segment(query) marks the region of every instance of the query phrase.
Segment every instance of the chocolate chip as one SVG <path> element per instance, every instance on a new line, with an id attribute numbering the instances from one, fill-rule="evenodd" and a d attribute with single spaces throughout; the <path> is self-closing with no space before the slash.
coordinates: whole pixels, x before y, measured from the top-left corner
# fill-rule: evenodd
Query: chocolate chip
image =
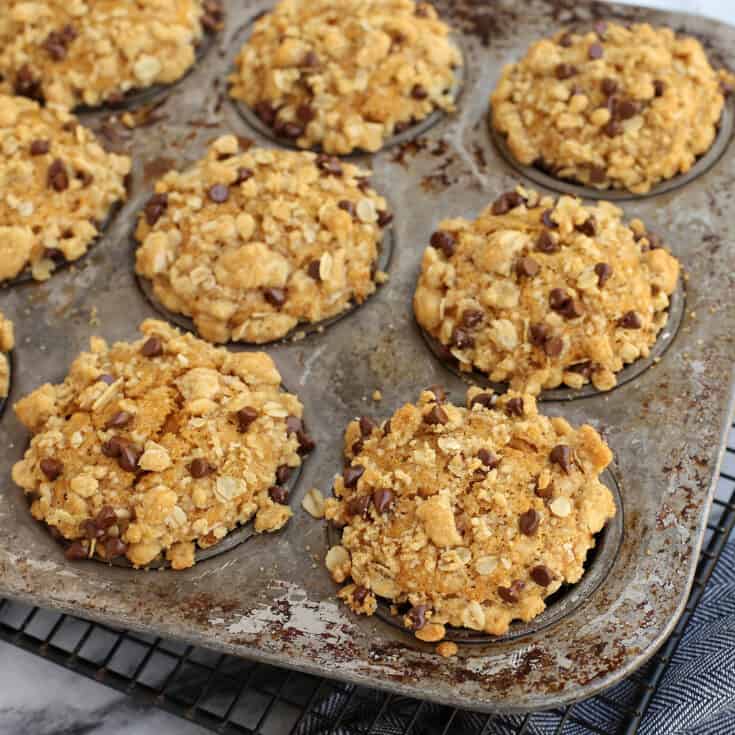
<path id="1" fill-rule="evenodd" d="M 343 479 L 345 487 L 351 488 L 355 488 L 360 478 L 364 474 L 365 470 L 364 466 L 360 465 L 346 467 L 343 474 Z"/>
<path id="2" fill-rule="evenodd" d="M 455 237 L 452 233 L 441 230 L 438 230 L 432 234 L 430 241 L 431 246 L 442 251 L 447 258 L 449 258 L 455 253 L 456 241 Z"/>
<path id="3" fill-rule="evenodd" d="M 255 113 L 262 122 L 269 127 L 272 127 L 276 119 L 276 110 L 272 104 L 268 100 L 264 100 L 257 103 L 254 108 Z"/>
<path id="4" fill-rule="evenodd" d="M 571 298 L 563 288 L 553 288 L 549 294 L 549 304 L 551 308 L 556 311 L 562 311 L 571 299 Z"/>
<path id="5" fill-rule="evenodd" d="M 119 411 L 112 416 L 106 423 L 104 427 L 107 430 L 113 428 L 120 428 L 125 426 L 132 420 L 133 416 L 129 412 L 123 411 Z"/>
<path id="6" fill-rule="evenodd" d="M 347 504 L 347 511 L 350 516 L 360 516 L 366 519 L 369 518 L 369 507 L 373 497 L 369 495 L 364 495 L 362 496 L 357 496 L 351 499 Z"/>
<path id="7" fill-rule="evenodd" d="M 471 329 L 479 325 L 484 320 L 484 312 L 479 310 L 467 309 L 461 313 L 460 322 L 464 328 Z"/>
<path id="8" fill-rule="evenodd" d="M 478 404 L 488 409 L 492 408 L 494 404 L 494 397 L 492 393 L 479 393 L 472 398 L 470 403 L 470 407 L 472 407 L 477 404 Z"/>
<path id="9" fill-rule="evenodd" d="M 116 525 L 118 521 L 117 515 L 112 507 L 108 505 L 102 507 L 95 518 L 95 524 L 102 529 L 107 529 L 114 525 Z"/>
<path id="10" fill-rule="evenodd" d="M 68 51 L 68 45 L 76 38 L 77 34 L 76 30 L 72 26 L 68 25 L 61 30 L 50 32 L 41 45 L 42 47 L 54 61 L 61 61 L 66 58 Z"/>
<path id="11" fill-rule="evenodd" d="M 226 202 L 229 198 L 229 189 L 227 185 L 219 183 L 212 185 L 208 191 L 208 196 L 211 201 L 218 204 Z"/>
<path id="12" fill-rule="evenodd" d="M 144 212 L 147 223 L 150 227 L 154 226 L 166 210 L 168 206 L 168 193 L 155 193 L 148 201 L 145 207 Z"/>
<path id="13" fill-rule="evenodd" d="M 653 250 L 658 249 L 664 247 L 664 243 L 662 238 L 656 233 L 652 232 L 646 232 L 646 238 L 649 243 L 649 249 Z"/>
<path id="14" fill-rule="evenodd" d="M 618 321 L 619 326 L 626 329 L 640 329 L 642 326 L 642 321 L 637 312 L 632 310 L 625 313 Z"/>
<path id="15" fill-rule="evenodd" d="M 503 601 L 509 604 L 514 604 L 518 602 L 520 598 L 520 594 L 525 585 L 521 580 L 514 580 L 510 587 L 498 587 L 498 593 Z"/>
<path id="16" fill-rule="evenodd" d="M 67 560 L 72 561 L 79 561 L 87 558 L 88 554 L 87 550 L 80 541 L 75 541 L 65 549 L 64 555 Z"/>
<path id="17" fill-rule="evenodd" d="M 549 586 L 554 579 L 554 575 L 548 567 L 542 564 L 533 567 L 530 571 L 530 576 L 535 583 L 543 587 Z"/>
<path id="18" fill-rule="evenodd" d="M 391 224 L 394 218 L 393 214 L 385 210 L 379 210 L 377 213 L 378 217 L 377 222 L 380 227 L 383 228 Z"/>
<path id="19" fill-rule="evenodd" d="M 558 244 L 547 230 L 543 230 L 539 236 L 536 243 L 536 250 L 548 254 L 552 254 L 558 252 L 560 249 L 560 245 Z"/>
<path id="20" fill-rule="evenodd" d="M 426 613 L 429 608 L 425 605 L 419 605 L 411 608 L 407 615 L 410 629 L 414 631 L 421 630 L 426 624 Z"/>
<path id="21" fill-rule="evenodd" d="M 623 129 L 620 123 L 615 120 L 611 119 L 603 128 L 604 133 L 609 137 L 616 137 L 622 133 Z"/>
<path id="22" fill-rule="evenodd" d="M 52 458 L 46 458 L 40 461 L 40 468 L 49 481 L 54 481 L 63 473 L 63 464 L 59 460 Z"/>
<path id="23" fill-rule="evenodd" d="M 538 263 L 533 258 L 525 256 L 519 260 L 516 265 L 516 271 L 519 277 L 533 277 L 538 274 L 540 267 Z"/>
<path id="24" fill-rule="evenodd" d="M 531 508 L 527 511 L 519 516 L 519 528 L 522 534 L 529 536 L 534 535 L 538 530 L 541 518 L 535 509 Z"/>
<path id="25" fill-rule="evenodd" d="M 562 337 L 554 336 L 548 338 L 545 342 L 543 347 L 545 354 L 551 357 L 556 357 L 560 355 L 563 350 L 564 345 Z"/>
<path id="26" fill-rule="evenodd" d="M 654 93 L 656 97 L 660 97 L 664 94 L 666 87 L 665 81 L 660 80 L 654 80 L 653 84 L 654 86 Z"/>
<path id="27" fill-rule="evenodd" d="M 144 343 L 141 349 L 141 354 L 146 357 L 151 358 L 159 356 L 163 354 L 163 345 L 161 341 L 158 337 L 152 336 Z"/>
<path id="28" fill-rule="evenodd" d="M 317 281 L 321 281 L 320 270 L 320 260 L 312 260 L 307 267 L 307 273 L 313 280 Z"/>
<path id="29" fill-rule="evenodd" d="M 352 593 L 352 600 L 353 604 L 359 606 L 363 604 L 368 594 L 368 589 L 361 585 L 355 587 Z"/>
<path id="30" fill-rule="evenodd" d="M 601 83 L 601 88 L 604 94 L 609 96 L 615 94 L 618 89 L 618 83 L 615 79 L 609 78 L 604 78 Z"/>
<path id="31" fill-rule="evenodd" d="M 310 452 L 316 447 L 316 443 L 311 437 L 311 436 L 302 429 L 296 433 L 297 440 L 299 444 L 299 454 L 305 454 Z"/>
<path id="32" fill-rule="evenodd" d="M 199 479 L 204 477 L 212 473 L 214 469 L 205 459 L 199 458 L 195 458 L 190 464 L 188 468 L 192 477 Z"/>
<path id="33" fill-rule="evenodd" d="M 277 128 L 277 132 L 290 139 L 296 139 L 302 136 L 304 131 L 304 126 L 294 122 L 287 122 Z"/>
<path id="34" fill-rule="evenodd" d="M 247 406 L 237 410 L 236 416 L 240 433 L 246 432 L 252 423 L 257 419 L 259 414 L 255 408 Z"/>
<path id="35" fill-rule="evenodd" d="M 251 169 L 244 167 L 239 167 L 237 170 L 237 176 L 234 182 L 234 185 L 239 185 L 249 180 L 255 174 Z"/>
<path id="36" fill-rule="evenodd" d="M 602 58 L 604 54 L 604 50 L 602 46 L 597 43 L 593 43 L 588 50 L 588 58 L 591 60 L 596 60 Z"/>
<path id="37" fill-rule="evenodd" d="M 286 300 L 286 291 L 281 288 L 266 288 L 263 292 L 264 297 L 267 302 L 276 307 L 282 307 Z"/>
<path id="38" fill-rule="evenodd" d="M 529 339 L 532 344 L 538 346 L 543 346 L 549 335 L 549 327 L 544 324 L 531 324 L 529 330 Z"/>
<path id="39" fill-rule="evenodd" d="M 343 172 L 341 163 L 338 158 L 324 154 L 319 154 L 316 160 L 317 166 L 324 172 L 329 175 L 338 176 L 342 176 Z"/>
<path id="40" fill-rule="evenodd" d="M 547 228 L 552 229 L 558 228 L 558 224 L 552 219 L 553 209 L 545 209 L 541 216 L 541 221 Z"/>
<path id="41" fill-rule="evenodd" d="M 594 266 L 594 271 L 598 277 L 598 287 L 602 288 L 608 280 L 612 277 L 613 271 L 612 267 L 607 263 L 602 262 L 598 263 Z"/>
<path id="42" fill-rule="evenodd" d="M 374 421 L 368 417 L 364 416 L 359 419 L 359 425 L 360 431 L 362 436 L 367 438 L 371 436 L 376 427 L 376 425 Z"/>
<path id="43" fill-rule="evenodd" d="M 105 529 L 98 527 L 94 520 L 90 519 L 87 519 L 80 524 L 80 530 L 86 539 L 91 540 L 97 540 L 105 536 Z"/>
<path id="44" fill-rule="evenodd" d="M 525 202 L 525 200 L 517 191 L 509 191 L 504 193 L 496 199 L 492 206 L 492 214 L 497 216 L 505 214 L 519 206 Z"/>
<path id="45" fill-rule="evenodd" d="M 111 458 L 118 458 L 125 443 L 125 440 L 118 437 L 112 437 L 111 439 L 103 443 L 101 447 L 101 450 L 104 456 Z"/>
<path id="46" fill-rule="evenodd" d="M 607 176 L 607 172 L 604 167 L 592 166 L 590 169 L 589 178 L 591 183 L 601 183 L 605 181 Z"/>
<path id="47" fill-rule="evenodd" d="M 435 404 L 428 413 L 424 415 L 424 422 L 430 425 L 442 425 L 447 423 L 449 419 L 443 408 L 439 405 Z"/>
<path id="48" fill-rule="evenodd" d="M 560 466 L 566 474 L 568 473 L 571 467 L 572 461 L 572 454 L 570 446 L 560 444 L 555 446 L 551 451 L 549 457 L 551 462 Z"/>
<path id="49" fill-rule="evenodd" d="M 596 220 L 594 216 L 590 216 L 581 224 L 575 226 L 576 230 L 589 237 L 594 237 L 596 233 Z"/>
<path id="50" fill-rule="evenodd" d="M 560 46 L 567 48 L 572 46 L 573 41 L 572 34 L 568 32 L 563 34 L 560 38 L 558 42 Z"/>
<path id="51" fill-rule="evenodd" d="M 30 67 L 26 64 L 19 69 L 15 79 L 14 88 L 17 95 L 24 96 L 42 102 L 43 98 L 41 83 L 35 76 Z"/>
<path id="52" fill-rule="evenodd" d="M 495 469 L 499 465 L 500 461 L 498 457 L 492 452 L 484 448 L 482 448 L 478 451 L 477 456 L 485 467 L 489 470 Z"/>
<path id="53" fill-rule="evenodd" d="M 640 112 L 640 106 L 634 101 L 625 99 L 621 101 L 617 106 L 616 113 L 617 118 L 621 120 L 626 120 L 632 118 Z"/>
<path id="54" fill-rule="evenodd" d="M 320 63 L 319 57 L 317 55 L 314 50 L 309 50 L 303 58 L 302 65 L 308 68 L 314 68 L 319 67 Z"/>
<path id="55" fill-rule="evenodd" d="M 104 545 L 105 553 L 105 557 L 108 559 L 112 559 L 121 557 L 125 555 L 128 549 L 127 545 L 118 537 L 109 537 Z"/>
<path id="56" fill-rule="evenodd" d="M 459 349 L 468 349 L 474 347 L 475 341 L 473 337 L 460 327 L 455 326 L 452 331 L 450 339 L 452 345 Z"/>
<path id="57" fill-rule="evenodd" d="M 570 64 L 566 63 L 559 63 L 555 68 L 555 75 L 558 80 L 566 80 L 576 75 L 578 71 L 576 67 Z"/>
<path id="58" fill-rule="evenodd" d="M 280 486 L 271 486 L 268 491 L 269 497 L 276 503 L 283 505 L 288 505 L 288 500 L 289 494 L 287 490 Z"/>
<path id="59" fill-rule="evenodd" d="M 122 445 L 121 444 L 118 460 L 118 464 L 123 471 L 132 472 L 136 472 L 138 469 L 138 463 L 140 455 L 137 449 L 127 443 Z"/>
<path id="60" fill-rule="evenodd" d="M 388 489 L 379 489 L 373 492 L 373 503 L 378 513 L 382 513 L 389 509 L 393 502 L 394 498 L 393 492 Z"/>
<path id="61" fill-rule="evenodd" d="M 589 360 L 584 362 L 578 363 L 571 365 L 566 368 L 569 372 L 572 372 L 583 376 L 584 377 L 589 379 L 592 372 L 592 364 Z"/>
<path id="62" fill-rule="evenodd" d="M 353 457 L 359 455 L 362 451 L 364 447 L 364 442 L 361 440 L 357 440 L 352 444 L 351 448 L 351 452 Z"/>
<path id="63" fill-rule="evenodd" d="M 355 204 L 348 200 L 340 200 L 337 206 L 341 209 L 347 212 L 353 219 L 356 215 L 356 211 Z"/>
<path id="64" fill-rule="evenodd" d="M 549 499 L 553 494 L 553 485 L 550 483 L 542 488 L 539 485 L 539 479 L 537 476 L 535 486 L 535 495 L 541 498 L 545 499 Z"/>
<path id="65" fill-rule="evenodd" d="M 293 415 L 289 415 L 286 420 L 286 429 L 288 434 L 297 433 L 303 430 L 303 424 L 302 420 L 298 417 Z"/>
<path id="66" fill-rule="evenodd" d="M 276 480 L 279 485 L 284 485 L 289 479 L 292 473 L 292 468 L 284 464 L 277 467 L 276 473 Z"/>
<path id="67" fill-rule="evenodd" d="M 411 91 L 411 98 L 418 100 L 425 100 L 428 96 L 428 92 L 423 86 L 419 84 L 415 84 Z"/>
<path id="68" fill-rule="evenodd" d="M 311 106 L 307 104 L 303 104 L 296 108 L 296 116 L 299 121 L 304 124 L 308 124 L 310 122 L 315 118 L 316 114 L 315 110 Z"/>
<path id="69" fill-rule="evenodd" d="M 50 149 L 50 142 L 47 140 L 35 140 L 31 143 L 30 150 L 31 155 L 34 156 L 44 155 L 48 153 Z"/>
<path id="70" fill-rule="evenodd" d="M 520 417 L 524 415 L 524 403 L 522 398 L 518 397 L 514 397 L 507 401 L 505 408 L 507 415 L 512 416 Z"/>
<path id="71" fill-rule="evenodd" d="M 48 186 L 52 188 L 57 192 L 61 192 L 67 189 L 69 185 L 69 178 L 64 164 L 62 160 L 57 158 L 51 164 L 48 169 L 47 180 Z"/>

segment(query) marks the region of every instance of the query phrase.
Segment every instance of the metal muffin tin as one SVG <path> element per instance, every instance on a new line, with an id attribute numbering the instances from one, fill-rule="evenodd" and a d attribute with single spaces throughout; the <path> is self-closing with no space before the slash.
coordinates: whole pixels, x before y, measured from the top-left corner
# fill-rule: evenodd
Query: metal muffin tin
<path id="1" fill-rule="evenodd" d="M 424 247 L 440 219 L 453 216 L 473 217 L 501 192 L 527 180 L 508 164 L 489 136 L 486 122 L 488 98 L 505 63 L 520 58 L 530 43 L 566 24 L 591 22 L 600 17 L 663 23 L 701 37 L 714 60 L 735 69 L 735 29 L 701 18 L 577 0 L 536 1 L 515 12 L 511 3 L 448 2 L 438 8 L 461 34 L 466 66 L 458 114 L 444 117 L 424 136 L 357 160 L 374 168 L 373 184 L 393 205 L 395 245 L 388 283 L 362 306 L 319 333 L 265 347 L 281 369 L 285 385 L 300 395 L 311 434 L 318 442 L 291 496 L 296 515 L 280 533 L 258 535 L 184 572 L 131 570 L 93 562 L 69 563 L 45 529 L 31 518 L 23 492 L 10 481 L 10 468 L 27 447 L 28 435 L 10 410 L 0 420 L 3 480 L 0 510 L 0 594 L 111 624 L 178 639 L 258 660 L 475 710 L 523 712 L 581 699 L 607 687 L 641 665 L 667 637 L 686 601 L 704 531 L 725 430 L 731 417 L 735 330 L 734 207 L 730 191 L 735 184 L 735 148 L 727 145 L 714 165 L 676 190 L 624 203 L 627 218 L 639 217 L 664 238 L 686 270 L 686 309 L 679 332 L 659 362 L 613 391 L 576 400 L 543 402 L 544 413 L 591 424 L 603 432 L 616 457 L 612 470 L 623 504 L 617 521 L 608 526 L 581 585 L 552 601 L 548 613 L 505 637 L 461 645 L 458 656 L 446 660 L 385 619 L 354 616 L 335 596 L 336 588 L 322 564 L 328 545 L 327 528 L 299 508 L 305 492 L 314 485 L 327 494 L 342 465 L 342 432 L 350 418 L 366 414 L 383 419 L 429 384 L 444 383 L 455 403 L 463 401 L 465 383 L 434 358 L 413 319 L 411 300 Z M 112 149 L 129 152 L 134 160 L 131 197 L 89 255 L 40 284 L 28 283 L 0 290 L 0 307 L 16 324 L 11 403 L 46 381 L 57 382 L 94 333 L 111 340 L 136 338 L 138 323 L 157 314 L 137 288 L 131 260 L 129 232 L 156 179 L 171 167 L 184 167 L 200 157 L 210 141 L 225 131 L 274 145 L 246 124 L 227 97 L 225 80 L 237 50 L 234 37 L 267 3 L 229 0 L 226 28 L 205 60 L 158 105 L 145 124 L 123 136 L 107 111 L 85 114 L 82 121 L 105 133 Z M 619 541 L 609 544 L 616 523 L 622 524 Z M 383 391 L 380 403 L 370 400 L 375 389 Z"/>

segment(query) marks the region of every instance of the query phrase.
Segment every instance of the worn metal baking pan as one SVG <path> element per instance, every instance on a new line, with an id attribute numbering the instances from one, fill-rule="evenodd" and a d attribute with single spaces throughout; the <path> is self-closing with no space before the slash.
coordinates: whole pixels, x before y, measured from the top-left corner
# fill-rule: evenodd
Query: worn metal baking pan
<path id="1" fill-rule="evenodd" d="M 478 710 L 520 712 L 584 698 L 612 684 L 645 661 L 666 638 L 685 603 L 700 547 L 732 403 L 735 326 L 735 202 L 735 147 L 726 145 L 719 159 L 699 177 L 668 193 L 624 202 L 628 217 L 639 216 L 666 239 L 687 270 L 686 309 L 677 335 L 659 362 L 612 392 L 571 401 L 545 401 L 544 411 L 600 428 L 617 455 L 613 471 L 622 499 L 624 529 L 612 555 L 606 540 L 590 565 L 590 574 L 600 576 L 580 601 L 554 601 L 545 626 L 514 627 L 509 638 L 462 644 L 458 656 L 447 660 L 380 617 L 357 618 L 335 599 L 335 588 L 322 564 L 328 541 L 325 526 L 299 509 L 300 499 L 312 485 L 327 491 L 341 464 L 341 431 L 351 417 L 367 413 L 382 419 L 428 384 L 444 383 L 458 401 L 465 384 L 432 355 L 413 320 L 411 298 L 422 251 L 439 219 L 454 215 L 472 216 L 520 177 L 494 146 L 486 126 L 487 99 L 503 64 L 520 56 L 531 41 L 566 23 L 587 23 L 602 15 L 668 24 L 703 38 L 714 59 L 735 68 L 735 29 L 699 18 L 578 1 L 525 3 L 521 14 L 511 2 L 485 4 L 463 0 L 439 8 L 461 33 L 467 68 L 457 115 L 443 118 L 420 139 L 388 149 L 371 158 L 376 186 L 386 194 L 396 215 L 390 279 L 366 304 L 324 330 L 302 340 L 268 347 L 291 390 L 299 391 L 317 446 L 292 494 L 296 517 L 277 535 L 257 536 L 184 572 L 131 570 L 94 563 L 69 564 L 47 531 L 31 519 L 22 493 L 9 479 L 11 464 L 20 458 L 29 439 L 10 410 L 0 420 L 3 480 L 0 507 L 0 593 L 111 624 L 181 639 L 263 661 Z M 224 79 L 238 49 L 229 42 L 265 4 L 232 0 L 218 48 L 149 115 L 146 124 L 126 134 L 102 112 L 85 116 L 85 121 L 106 133 L 113 147 L 131 152 L 135 160 L 131 198 L 89 255 L 43 284 L 25 284 L 0 291 L 0 308 L 15 320 L 18 335 L 11 402 L 45 381 L 58 381 L 93 333 L 116 339 L 134 338 L 138 322 L 156 313 L 136 286 L 129 239 L 134 217 L 161 172 L 199 158 L 207 142 L 225 130 L 266 143 L 226 99 Z M 384 395 L 378 404 L 369 398 L 376 388 Z"/>

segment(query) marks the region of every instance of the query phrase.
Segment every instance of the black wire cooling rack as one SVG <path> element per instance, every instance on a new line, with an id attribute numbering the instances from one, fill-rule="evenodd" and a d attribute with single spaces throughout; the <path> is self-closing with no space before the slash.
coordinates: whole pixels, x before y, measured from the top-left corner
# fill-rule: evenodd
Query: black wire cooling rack
<path id="1" fill-rule="evenodd" d="M 695 609 L 735 523 L 735 469 L 735 431 L 735 424 L 726 450 L 727 454 L 689 602 L 672 635 L 650 662 L 630 678 L 591 700 L 548 712 L 516 716 L 495 716 L 468 712 L 286 670 L 163 639 L 124 631 L 0 598 L 0 639 L 118 690 L 144 703 L 156 706 L 224 735 L 527 735 L 631 735 L 636 732 Z M 599 724 L 602 719 L 609 724 L 603 730 Z"/>

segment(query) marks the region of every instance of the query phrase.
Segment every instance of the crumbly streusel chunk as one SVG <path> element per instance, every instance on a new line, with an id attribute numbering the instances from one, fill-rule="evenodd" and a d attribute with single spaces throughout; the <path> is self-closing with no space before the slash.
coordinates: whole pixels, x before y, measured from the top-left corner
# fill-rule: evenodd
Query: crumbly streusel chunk
<path id="1" fill-rule="evenodd" d="M 12 479 L 33 497 L 31 513 L 71 542 L 66 558 L 98 557 L 105 560 L 125 555 L 136 567 L 144 567 L 164 554 L 175 570 L 194 565 L 195 544 L 202 548 L 213 546 L 238 525 L 254 520 L 255 531 L 276 531 L 292 516 L 282 484 L 301 462 L 300 454 L 314 447 L 301 422 L 302 406 L 296 396 L 282 391 L 280 374 L 266 353 L 229 353 L 158 321 L 148 320 L 141 325 L 142 339 L 110 346 L 100 338 L 92 338 L 90 351 L 79 355 L 62 385 L 45 384 L 15 404 L 16 415 L 34 435 L 24 458 L 13 467 Z"/>
<path id="2" fill-rule="evenodd" d="M 319 146 L 328 153 L 346 154 L 356 150 L 377 151 L 388 137 L 423 119 L 436 109 L 453 110 L 454 69 L 462 65 L 461 55 L 449 40 L 450 28 L 440 20 L 431 4 L 404 0 L 281 0 L 272 11 L 256 22 L 253 33 L 238 56 L 235 73 L 231 77 L 231 95 L 253 108 L 258 116 L 281 137 L 289 138 L 304 148 Z"/>
<path id="3" fill-rule="evenodd" d="M 461 219 L 443 220 L 424 254 L 413 306 L 419 325 L 448 349 L 447 359 L 455 358 L 462 370 L 479 369 L 493 381 L 508 382 L 512 388 L 534 394 L 563 384 L 576 389 L 591 381 L 598 390 L 609 390 L 616 385 L 615 373 L 638 358 L 647 356 L 666 320 L 669 297 L 676 289 L 680 263 L 664 248 L 659 237 L 647 231 L 640 219 L 624 224 L 621 210 L 606 201 L 590 207 L 573 197 L 552 198 L 519 188 L 504 194 L 471 222 Z"/>
<path id="4" fill-rule="evenodd" d="M 79 124 L 74 116 L 57 108 L 41 108 L 36 102 L 20 97 L 0 95 L 0 281 L 15 277 L 29 266 L 35 280 L 47 280 L 59 259 L 70 261 L 80 258 L 99 234 L 99 228 L 108 216 L 114 204 L 126 198 L 125 178 L 130 171 L 131 163 L 128 157 L 107 153 L 89 130 Z"/>
<path id="5" fill-rule="evenodd" d="M 576 583 L 583 574 L 585 559 L 596 535 L 616 511 L 611 491 L 597 479 L 613 456 L 594 428 L 585 425 L 576 430 L 563 419 L 538 414 L 534 397 L 511 392 L 497 399 L 490 393 L 470 387 L 466 409 L 445 402 L 440 388 L 423 391 L 417 405 L 405 404 L 382 427 L 365 418 L 349 423 L 345 437 L 346 470 L 334 480 L 335 497 L 326 502 L 325 517 L 343 528 L 341 545 L 330 548 L 325 562 L 336 583 L 348 582 L 337 594 L 356 612 L 370 615 L 376 610 L 376 597 L 411 606 L 403 622 L 421 641 L 441 641 L 449 624 L 501 636 L 515 618 L 528 621 L 544 610 L 544 599 L 565 583 Z"/>
<path id="6" fill-rule="evenodd" d="M 491 98 L 493 126 L 506 136 L 510 151 L 522 165 L 539 165 L 563 179 L 572 179 L 597 188 L 624 188 L 636 193 L 646 193 L 654 184 L 690 170 L 697 157 L 709 150 L 725 103 L 720 80 L 735 80 L 729 72 L 714 72 L 699 41 L 664 27 L 636 24 L 628 27 L 609 22 L 587 33 L 563 32 L 533 44 L 522 61 L 507 66 Z"/>
<path id="7" fill-rule="evenodd" d="M 0 312 L 0 399 L 7 397 L 9 391 L 10 375 L 10 367 L 8 358 L 6 354 L 13 349 L 15 344 L 13 323 Z"/>
<path id="8" fill-rule="evenodd" d="M 18 94 L 70 108 L 82 105 L 94 106 L 107 102 L 119 102 L 126 92 L 160 83 L 171 83 L 182 77 L 195 61 L 195 49 L 206 30 L 215 30 L 222 18 L 220 0 L 137 0 L 133 2 L 114 0 L 45 0 L 41 3 L 22 0 L 4 0 L 0 9 L 0 72 Z"/>
<path id="9" fill-rule="evenodd" d="M 141 245 L 137 252 L 136 271 L 152 281 L 156 296 L 167 309 L 192 317 L 200 336 L 213 342 L 239 341 L 262 343 L 283 337 L 300 322 L 318 322 L 348 309 L 352 302 L 362 303 L 375 289 L 375 267 L 385 227 L 392 221 L 384 199 L 370 188 L 365 169 L 314 153 L 261 149 L 240 152 L 237 139 L 231 135 L 215 140 L 204 159 L 183 173 L 170 172 L 157 183 L 155 193 L 141 216 L 136 235 Z"/>

